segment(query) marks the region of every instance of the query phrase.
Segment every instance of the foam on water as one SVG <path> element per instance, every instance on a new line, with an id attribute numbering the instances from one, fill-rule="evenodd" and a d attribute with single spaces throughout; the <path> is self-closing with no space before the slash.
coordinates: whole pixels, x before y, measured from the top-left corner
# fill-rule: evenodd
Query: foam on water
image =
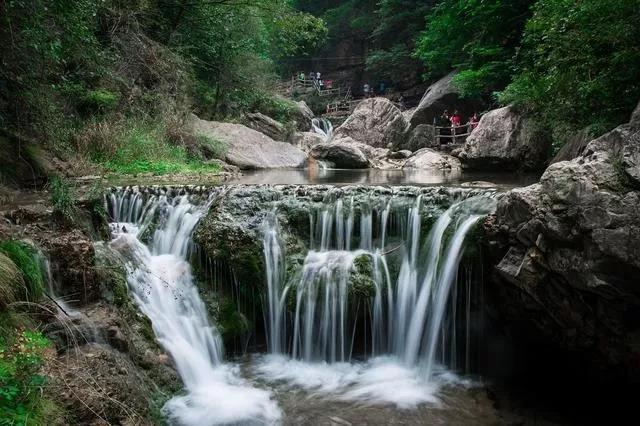
<path id="1" fill-rule="evenodd" d="M 450 373 L 446 376 L 447 380 L 441 382 L 438 375 L 431 381 L 422 380 L 416 367 L 409 367 L 394 357 L 376 357 L 364 362 L 338 363 L 316 362 L 308 362 L 281 355 L 266 355 L 259 358 L 253 369 L 255 375 L 271 383 L 292 387 L 302 388 L 311 394 L 367 404 L 392 405 L 402 409 L 411 409 L 423 404 L 430 404 L 438 408 L 441 404 L 437 394 L 444 383 L 455 383 L 455 375 Z"/>

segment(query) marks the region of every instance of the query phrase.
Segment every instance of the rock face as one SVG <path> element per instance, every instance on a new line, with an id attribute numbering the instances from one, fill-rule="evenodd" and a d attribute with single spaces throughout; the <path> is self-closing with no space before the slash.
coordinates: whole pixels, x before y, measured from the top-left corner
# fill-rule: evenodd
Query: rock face
<path id="1" fill-rule="evenodd" d="M 341 126 L 336 129 L 335 134 L 335 139 L 350 137 L 359 142 L 378 148 L 387 148 L 389 144 L 395 147 L 401 145 L 404 141 L 408 124 L 402 113 L 392 102 L 385 98 L 372 98 L 363 101 L 359 104 L 352 114 Z"/>
<path id="2" fill-rule="evenodd" d="M 580 353 L 581 357 L 592 361 L 589 371 L 613 380 L 640 382 L 640 273 L 640 121 L 627 123 L 589 143 L 582 155 L 571 161 L 559 162 L 548 167 L 538 184 L 513 190 L 500 200 L 496 214 L 486 222 L 496 270 L 498 305 L 506 318 L 534 330 L 536 337 L 567 351 Z"/>
<path id="3" fill-rule="evenodd" d="M 330 143 L 328 144 L 319 144 L 314 146 L 311 150 L 310 155 L 317 160 L 321 160 L 330 163 L 334 168 L 351 169 L 361 169 L 369 167 L 369 161 L 360 148 L 354 144 L 344 143 Z"/>
<path id="4" fill-rule="evenodd" d="M 312 126 L 312 120 L 314 117 L 314 113 L 306 103 L 305 101 L 295 102 L 297 108 L 295 117 L 297 130 L 301 131 L 306 132 L 310 130 Z"/>
<path id="5" fill-rule="evenodd" d="M 226 142 L 230 145 L 225 156 L 225 161 L 242 169 L 297 168 L 303 167 L 307 157 L 302 150 L 287 143 L 275 141 L 262 133 L 239 124 L 206 121 L 194 118 L 193 123 L 195 131 Z"/>
<path id="6" fill-rule="evenodd" d="M 408 159 L 404 165 L 404 169 L 424 169 L 445 170 L 460 169 L 461 167 L 460 161 L 455 157 L 445 154 L 440 153 L 429 148 L 423 148 L 416 152 L 410 157 Z"/>
<path id="7" fill-rule="evenodd" d="M 416 151 L 423 148 L 436 148 L 440 145 L 435 137 L 434 128 L 430 125 L 422 124 L 419 125 L 410 132 L 409 136 L 406 140 L 406 143 L 401 145 L 402 148 L 412 151 Z"/>
<path id="8" fill-rule="evenodd" d="M 257 113 L 250 113 L 246 114 L 247 122 L 247 126 L 277 141 L 286 141 L 288 138 L 287 132 L 283 124 L 259 112 Z"/>
<path id="9" fill-rule="evenodd" d="M 551 146 L 551 138 L 549 133 L 538 126 L 536 122 L 519 114 L 511 107 L 505 107 L 489 112 L 482 117 L 478 126 L 468 138 L 459 156 L 465 168 L 480 170 L 495 170 L 496 168 L 512 170 L 539 170 L 544 167 L 549 157 Z"/>
<path id="10" fill-rule="evenodd" d="M 453 80 L 457 73 L 454 71 L 431 85 L 424 94 L 418 106 L 409 117 L 411 130 L 422 124 L 433 124 L 434 118 L 439 116 L 446 110 L 452 112 L 457 109 L 462 114 L 463 118 L 471 116 L 474 112 L 482 109 L 482 104 L 479 100 L 473 99 L 461 99 L 459 91 L 453 84 Z"/>
<path id="11" fill-rule="evenodd" d="M 590 141 L 594 139 L 593 135 L 589 129 L 583 129 L 573 136 L 567 142 L 558 152 L 551 161 L 551 164 L 563 161 L 569 161 L 579 156 L 583 153 Z"/>

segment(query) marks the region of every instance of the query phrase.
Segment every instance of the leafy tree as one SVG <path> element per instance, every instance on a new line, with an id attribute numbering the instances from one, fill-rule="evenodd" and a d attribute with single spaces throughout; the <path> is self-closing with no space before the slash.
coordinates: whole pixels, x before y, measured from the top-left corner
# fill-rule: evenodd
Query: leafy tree
<path id="1" fill-rule="evenodd" d="M 510 81 L 512 69 L 512 59 L 521 37 L 522 30 L 529 15 L 533 0 L 443 0 L 427 18 L 426 30 L 420 35 L 417 43 L 416 56 L 423 61 L 427 69 L 427 78 L 433 78 L 441 76 L 457 68 L 460 72 L 455 81 L 465 95 L 488 95 L 505 87 Z"/>
<path id="2" fill-rule="evenodd" d="M 376 11 L 377 25 L 372 32 L 371 37 L 374 43 L 374 47 L 367 57 L 366 64 L 368 70 L 380 78 L 406 86 L 414 85 L 420 81 L 421 74 L 425 71 L 422 62 L 413 56 L 416 39 L 425 26 L 425 18 L 435 4 L 437 0 L 380 0 Z"/>
<path id="3" fill-rule="evenodd" d="M 630 113 L 640 98 L 640 3 L 636 0 L 539 0 L 534 7 L 534 14 L 527 24 L 523 38 L 523 45 L 517 57 L 517 71 L 513 81 L 500 97 L 503 103 L 514 102 L 544 117 L 556 130 L 561 143 L 569 132 L 594 124 L 602 131 L 627 120 Z"/>

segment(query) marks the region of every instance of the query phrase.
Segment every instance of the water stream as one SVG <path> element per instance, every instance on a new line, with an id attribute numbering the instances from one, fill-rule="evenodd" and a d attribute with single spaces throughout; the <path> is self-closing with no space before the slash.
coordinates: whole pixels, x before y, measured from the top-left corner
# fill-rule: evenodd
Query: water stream
<path id="1" fill-rule="evenodd" d="M 209 321 L 206 309 L 195 285 L 187 257 L 193 230 L 207 210 L 214 196 L 169 193 L 151 194 L 133 189 L 110 194 L 107 200 L 107 207 L 113 221 L 110 225 L 113 237 L 110 245 L 127 260 L 129 290 L 138 307 L 151 321 L 157 340 L 171 356 L 185 387 L 186 394 L 172 398 L 163 406 L 163 411 L 169 420 L 179 425 L 205 425 L 239 423 L 268 423 L 277 421 L 282 414 L 272 398 L 270 392 L 256 388 L 240 378 L 238 366 L 223 362 L 222 342 L 216 326 Z"/>
<path id="2" fill-rule="evenodd" d="M 325 118 L 314 118 L 312 121 L 312 131 L 317 134 L 321 136 L 326 143 L 330 142 L 333 136 L 333 125 L 331 121 Z"/>

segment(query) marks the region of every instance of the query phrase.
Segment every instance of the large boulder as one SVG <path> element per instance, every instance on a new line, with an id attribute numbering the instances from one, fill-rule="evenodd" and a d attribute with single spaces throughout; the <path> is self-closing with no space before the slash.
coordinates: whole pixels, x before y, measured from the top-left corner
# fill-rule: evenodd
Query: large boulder
<path id="1" fill-rule="evenodd" d="M 299 168 L 304 166 L 306 159 L 305 153 L 298 148 L 287 143 L 275 141 L 271 138 L 257 131 L 240 124 L 217 122 L 201 120 L 195 117 L 192 124 L 195 132 L 226 142 L 229 146 L 225 156 L 225 161 L 242 169 Z"/>
<path id="2" fill-rule="evenodd" d="M 334 168 L 351 169 L 361 169 L 369 167 L 369 162 L 367 158 L 360 148 L 355 144 L 335 142 L 333 143 L 320 144 L 313 147 L 310 152 L 310 156 L 315 159 L 330 163 Z"/>
<path id="3" fill-rule="evenodd" d="M 385 98 L 372 98 L 361 101 L 354 111 L 341 126 L 336 129 L 335 134 L 335 139 L 350 137 L 359 142 L 378 148 L 386 148 L 390 145 L 395 147 L 401 145 L 404 141 L 408 124 L 402 113 L 392 102 Z"/>
<path id="4" fill-rule="evenodd" d="M 482 102 L 478 99 L 472 98 L 461 98 L 459 90 L 454 86 L 454 79 L 458 72 L 454 71 L 432 84 L 425 92 L 419 104 L 412 113 L 409 118 L 410 126 L 413 129 L 422 124 L 427 124 L 432 125 L 435 118 L 440 116 L 446 110 L 453 111 L 457 109 L 464 118 L 469 117 L 475 112 L 483 108 Z"/>
<path id="5" fill-rule="evenodd" d="M 408 158 L 404 165 L 404 169 L 420 169 L 443 170 L 456 170 L 461 168 L 460 160 L 452 156 L 435 151 L 429 148 L 423 148 L 414 153 L 411 157 Z"/>
<path id="6" fill-rule="evenodd" d="M 545 166 L 549 158 L 551 149 L 551 137 L 550 132 L 540 126 L 535 120 L 525 117 L 514 110 L 510 105 L 499 109 L 493 110 L 483 116 L 478 126 L 467 139 L 463 148 L 459 155 L 464 167 L 469 169 L 484 170 L 506 169 L 511 170 L 540 170 Z"/>
<path id="7" fill-rule="evenodd" d="M 640 121 L 632 121 L 590 142 L 582 154 L 573 160 L 555 163 L 546 170 L 538 184 L 510 191 L 500 201 L 495 215 L 486 221 L 490 252 L 497 267 L 493 283 L 496 287 L 497 306 L 506 323 L 523 328 L 512 330 L 523 339 L 532 339 L 532 348 L 544 341 L 548 346 L 561 349 L 590 361 L 587 371 L 602 378 L 640 383 L 640 288 L 640 272 Z"/>
<path id="8" fill-rule="evenodd" d="M 286 141 L 288 138 L 287 130 L 283 124 L 261 113 L 257 112 L 258 113 L 250 113 L 246 114 L 247 126 L 266 135 L 267 136 L 277 141 Z"/>

